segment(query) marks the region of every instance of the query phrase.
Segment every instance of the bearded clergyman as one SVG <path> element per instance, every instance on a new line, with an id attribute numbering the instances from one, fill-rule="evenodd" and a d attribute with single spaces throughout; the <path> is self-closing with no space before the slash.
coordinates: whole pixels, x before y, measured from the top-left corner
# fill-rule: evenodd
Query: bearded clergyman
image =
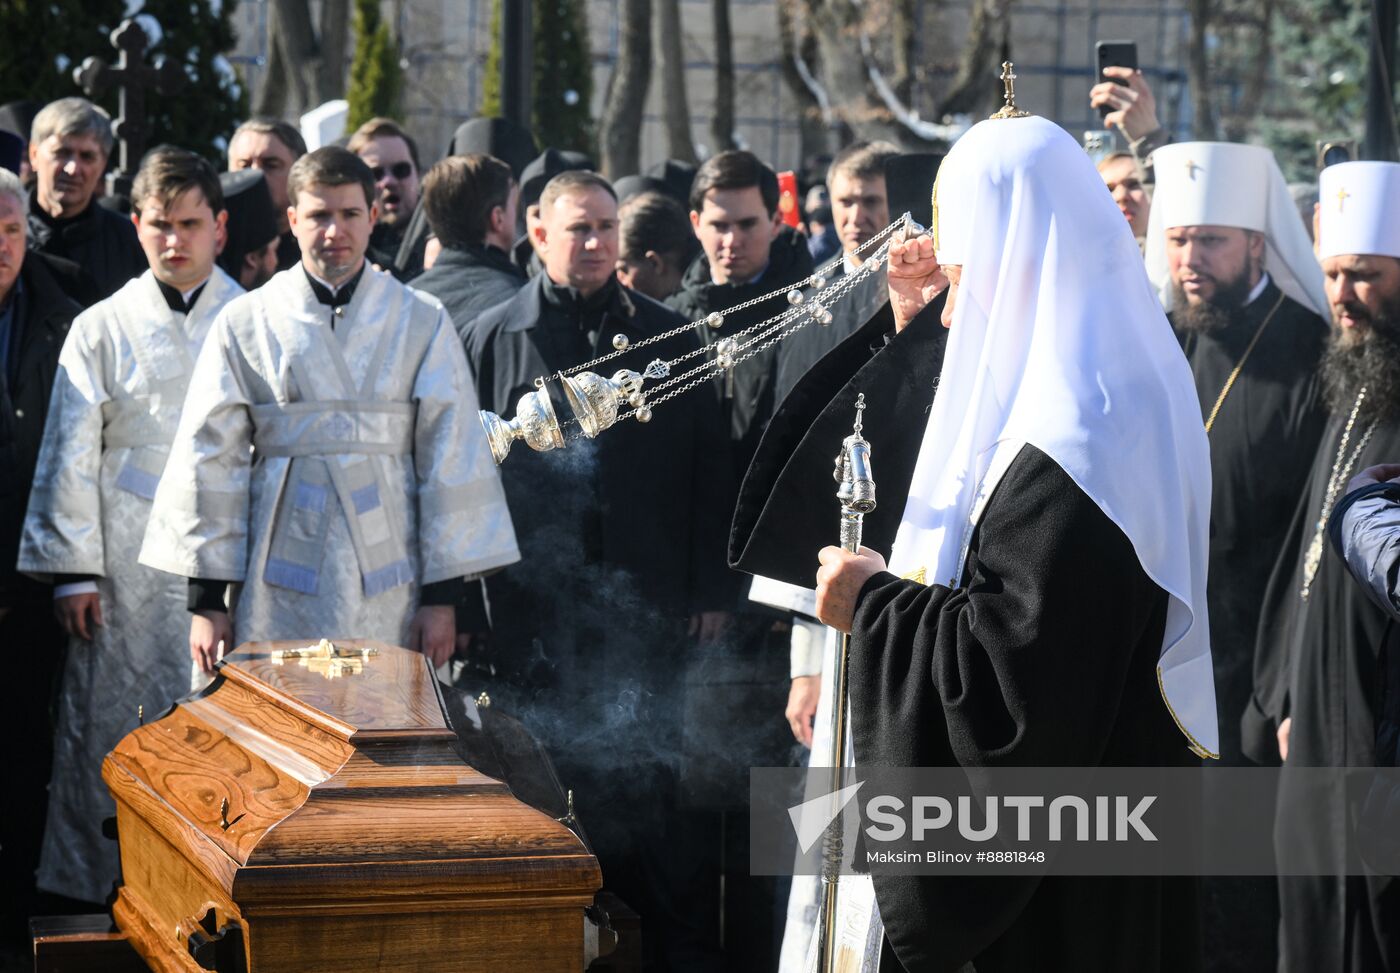
<path id="1" fill-rule="evenodd" d="M 1344 563 L 1325 549 L 1324 528 L 1349 479 L 1364 469 L 1400 457 L 1400 233 L 1394 215 L 1400 211 L 1400 164 L 1356 161 L 1326 168 L 1321 175 L 1318 249 L 1331 308 L 1332 329 L 1322 371 L 1330 418 L 1313 462 L 1303 502 L 1293 519 L 1287 545 L 1270 581 L 1258 646 L 1255 699 L 1243 735 L 1247 753 L 1261 762 L 1283 760 L 1274 843 L 1279 856 L 1307 855 L 1313 875 L 1280 877 L 1280 971 L 1391 971 L 1400 966 L 1400 884 L 1393 875 L 1347 874 L 1348 830 L 1357 810 L 1345 788 L 1322 787 L 1296 770 L 1311 767 L 1362 767 L 1374 764 L 1377 702 L 1382 671 L 1379 657 L 1389 618 L 1349 577 Z"/>
<path id="2" fill-rule="evenodd" d="M 1239 725 L 1253 689 L 1254 648 L 1260 609 L 1270 571 L 1279 554 L 1326 419 L 1318 367 L 1327 337 L 1322 277 L 1307 234 L 1272 152 L 1260 146 L 1196 141 L 1163 147 L 1153 155 L 1157 181 L 1146 242 L 1148 269 L 1191 367 L 1210 444 L 1213 487 L 1208 598 L 1221 742 L 1221 766 L 1243 766 Z M 1203 885 L 1203 923 L 1208 969 L 1223 972 L 1271 965 L 1276 948 L 1277 892 L 1272 877 L 1209 878 Z"/>

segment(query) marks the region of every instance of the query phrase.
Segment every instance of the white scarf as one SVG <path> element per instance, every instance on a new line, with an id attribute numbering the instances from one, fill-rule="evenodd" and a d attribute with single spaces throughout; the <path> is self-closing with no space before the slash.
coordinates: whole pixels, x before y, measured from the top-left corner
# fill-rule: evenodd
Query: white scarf
<path id="1" fill-rule="evenodd" d="M 1129 538 L 1144 570 L 1170 597 L 1158 671 L 1161 691 L 1178 724 L 1199 753 L 1219 751 L 1205 596 L 1211 483 L 1208 447 L 1192 377 L 1145 272 L 1136 242 L 1086 154 L 1066 132 L 1043 118 L 985 120 L 962 136 L 943 163 L 935 190 L 935 239 L 941 263 L 963 268 L 942 373 L 890 561 L 891 571 L 909 576 L 923 569 L 929 583 L 956 584 L 980 506 L 1023 444 L 1032 444 L 1054 460 Z"/>

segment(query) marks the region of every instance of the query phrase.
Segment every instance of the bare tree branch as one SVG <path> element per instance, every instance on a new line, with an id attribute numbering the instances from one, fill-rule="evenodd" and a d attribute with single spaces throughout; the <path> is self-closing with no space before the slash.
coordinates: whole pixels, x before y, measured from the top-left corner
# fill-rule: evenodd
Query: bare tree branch
<path id="1" fill-rule="evenodd" d="M 713 23 L 716 52 L 715 67 L 715 109 L 711 125 L 711 135 L 716 153 L 737 147 L 734 140 L 735 122 L 735 82 L 733 58 L 733 45 L 729 0 L 712 0 Z"/>
<path id="2" fill-rule="evenodd" d="M 651 29 L 651 0 L 623 0 L 620 12 L 620 29 L 618 58 L 610 77 L 600 124 L 599 141 L 604 175 L 613 180 L 640 170 L 640 119 L 643 113 L 650 81 L 652 58 Z"/>
<path id="3" fill-rule="evenodd" d="M 685 75 L 685 65 L 681 31 L 679 0 L 654 0 L 657 25 L 657 55 L 660 59 L 669 157 L 688 162 L 697 162 L 698 158 L 690 132 L 690 117 Z"/>

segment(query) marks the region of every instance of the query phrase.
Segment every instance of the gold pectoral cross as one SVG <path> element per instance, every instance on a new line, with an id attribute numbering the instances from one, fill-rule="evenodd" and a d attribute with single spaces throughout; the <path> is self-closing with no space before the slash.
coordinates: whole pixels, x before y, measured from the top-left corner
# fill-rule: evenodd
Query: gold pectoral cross
<path id="1" fill-rule="evenodd" d="M 361 673 L 368 659 L 378 654 L 378 650 L 370 647 L 362 647 L 358 649 L 340 649 L 327 639 L 321 639 L 316 646 L 284 650 L 273 650 L 271 660 L 274 665 L 282 665 L 289 660 L 297 660 L 303 668 L 323 675 L 327 680 Z"/>

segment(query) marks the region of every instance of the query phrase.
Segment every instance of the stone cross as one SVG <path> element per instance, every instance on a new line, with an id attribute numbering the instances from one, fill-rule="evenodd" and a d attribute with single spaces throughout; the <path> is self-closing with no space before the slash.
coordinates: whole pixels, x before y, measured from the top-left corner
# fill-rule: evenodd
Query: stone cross
<path id="1" fill-rule="evenodd" d="M 176 93 L 188 80 L 178 60 L 167 56 L 158 67 L 148 66 L 143 59 L 150 42 L 147 33 L 135 19 L 126 19 L 110 34 L 110 41 L 118 53 L 115 67 L 95 55 L 87 58 L 74 71 L 74 80 L 90 98 L 95 98 L 114 85 L 118 91 L 119 114 L 113 125 L 113 133 L 119 148 L 118 167 L 108 175 L 108 192 L 113 195 L 127 195 L 152 131 L 145 105 L 147 88 L 166 96 Z"/>

